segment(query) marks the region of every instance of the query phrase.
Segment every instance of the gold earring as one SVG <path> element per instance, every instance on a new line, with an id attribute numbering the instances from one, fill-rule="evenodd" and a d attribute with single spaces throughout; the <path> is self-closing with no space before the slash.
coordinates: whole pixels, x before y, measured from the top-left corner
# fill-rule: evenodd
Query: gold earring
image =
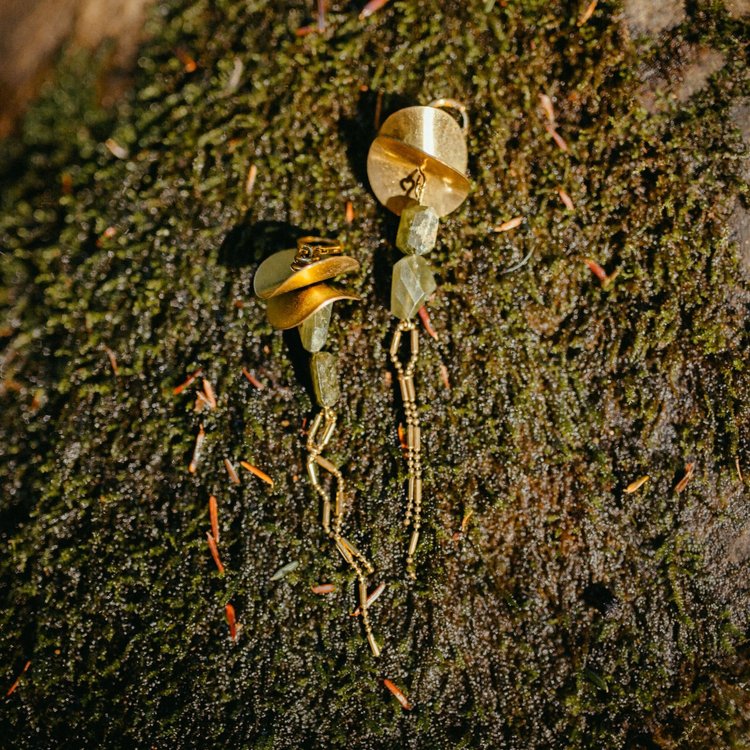
<path id="1" fill-rule="evenodd" d="M 439 99 L 426 106 L 414 106 L 397 111 L 385 120 L 369 151 L 366 170 L 373 191 L 380 202 L 400 217 L 395 245 L 407 256 L 394 264 L 391 294 L 391 312 L 399 319 L 390 348 L 390 358 L 397 373 L 407 426 L 406 453 L 409 474 L 405 526 L 411 526 L 406 565 L 409 577 L 416 578 L 414 558 L 418 544 L 422 515 L 422 495 L 421 432 L 414 377 L 419 348 L 418 332 L 414 318 L 437 287 L 431 268 L 423 256 L 435 246 L 440 218 L 458 208 L 468 195 L 470 184 L 466 174 L 468 155 L 465 135 L 468 130 L 468 116 L 464 105 L 452 99 Z M 400 356 L 402 336 L 409 332 L 409 357 L 404 363 Z M 453 109 L 460 114 L 462 121 L 460 125 L 445 109 Z"/>
<path id="2" fill-rule="evenodd" d="M 307 455 L 306 466 L 311 484 L 322 501 L 322 523 L 324 531 L 333 541 L 344 559 L 354 571 L 358 581 L 359 608 L 365 633 L 373 655 L 380 654 L 368 614 L 367 576 L 375 571 L 364 555 L 341 534 L 346 502 L 344 479 L 341 470 L 324 456 L 323 452 L 334 434 L 337 418 L 335 407 L 340 395 L 336 358 L 333 354 L 322 350 L 325 345 L 330 323 L 333 302 L 340 300 L 359 300 L 357 295 L 325 283 L 339 275 L 356 271 L 360 265 L 355 259 L 345 255 L 339 242 L 324 238 L 308 236 L 298 239 L 297 248 L 277 252 L 260 265 L 254 277 L 254 287 L 257 297 L 268 300 L 267 315 L 272 327 L 282 330 L 298 327 L 303 347 L 311 353 L 311 372 L 314 395 L 320 408 L 309 429 L 306 444 Z M 335 488 L 333 503 L 330 492 L 321 481 L 320 468 L 332 475 Z"/>

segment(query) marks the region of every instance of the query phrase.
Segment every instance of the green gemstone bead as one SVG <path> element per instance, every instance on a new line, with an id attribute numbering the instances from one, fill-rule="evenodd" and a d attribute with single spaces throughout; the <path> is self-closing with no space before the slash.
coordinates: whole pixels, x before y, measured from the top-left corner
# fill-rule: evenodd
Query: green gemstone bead
<path id="1" fill-rule="evenodd" d="M 436 288 L 436 283 L 429 265 L 423 257 L 415 255 L 409 255 L 395 263 L 393 274 L 391 297 L 391 313 L 399 319 L 406 320 L 412 318 L 425 303 Z"/>
<path id="2" fill-rule="evenodd" d="M 339 388 L 336 356 L 328 352 L 316 352 L 311 359 L 311 370 L 313 387 L 316 398 L 320 406 L 327 408 L 334 406 L 338 400 L 340 395 Z"/>
<path id="3" fill-rule="evenodd" d="M 422 255 L 428 253 L 436 244 L 439 221 L 438 215 L 433 208 L 420 205 L 414 201 L 402 210 L 400 221 L 397 233 L 396 246 L 406 254 Z"/>
<path id="4" fill-rule="evenodd" d="M 333 305 L 331 304 L 326 304 L 311 315 L 298 326 L 302 345 L 308 352 L 317 352 L 321 350 L 326 343 Z"/>

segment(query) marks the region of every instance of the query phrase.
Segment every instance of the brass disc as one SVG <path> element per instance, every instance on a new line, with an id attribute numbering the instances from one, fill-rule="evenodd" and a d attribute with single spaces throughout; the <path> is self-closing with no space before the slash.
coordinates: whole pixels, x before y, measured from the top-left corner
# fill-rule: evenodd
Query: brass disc
<path id="1" fill-rule="evenodd" d="M 339 275 L 355 271 L 359 268 L 359 263 L 353 257 L 342 255 L 333 255 L 308 264 L 295 272 L 291 267 L 297 253 L 296 249 L 288 249 L 276 253 L 261 263 L 256 272 L 254 279 L 254 286 L 255 294 L 263 300 L 329 279 Z"/>
<path id="2" fill-rule="evenodd" d="M 383 124 L 369 151 L 367 166 L 369 181 L 378 200 L 398 215 L 410 198 L 418 198 L 413 192 L 408 192 L 403 183 L 420 168 L 426 178 L 420 204 L 432 207 L 441 216 L 449 213 L 459 206 L 467 196 L 470 184 L 465 174 L 468 160 L 467 148 L 463 132 L 454 118 L 442 110 L 434 107 L 410 107 L 393 113 Z"/>
<path id="3" fill-rule="evenodd" d="M 326 305 L 339 300 L 358 300 L 359 298 L 356 294 L 322 283 L 314 286 L 303 288 L 270 298 L 268 303 L 267 314 L 269 322 L 275 329 L 284 330 L 293 328 L 299 325 L 310 316 Z"/>

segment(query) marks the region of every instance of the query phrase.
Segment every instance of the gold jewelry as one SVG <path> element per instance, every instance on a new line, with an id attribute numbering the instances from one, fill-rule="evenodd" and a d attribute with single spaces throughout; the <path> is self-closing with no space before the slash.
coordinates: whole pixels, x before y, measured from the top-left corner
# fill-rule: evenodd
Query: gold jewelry
<path id="1" fill-rule="evenodd" d="M 386 119 L 370 148 L 367 163 L 368 176 L 374 193 L 381 203 L 401 217 L 395 244 L 406 256 L 394 265 L 391 296 L 391 311 L 399 319 L 390 348 L 390 358 L 397 373 L 407 426 L 406 437 L 406 456 L 409 473 L 405 525 L 412 528 L 407 554 L 407 573 L 412 578 L 416 577 L 414 558 L 418 544 L 422 515 L 422 496 L 421 431 L 414 378 L 419 349 L 419 336 L 414 318 L 437 287 L 431 268 L 423 256 L 435 246 L 440 217 L 458 208 L 468 195 L 470 184 L 466 174 L 468 157 L 465 137 L 469 123 L 465 105 L 451 99 L 439 99 L 426 106 L 409 107 L 398 111 Z M 400 357 L 402 339 L 408 331 L 409 357 L 404 363 Z M 448 113 L 444 109 L 454 109 L 462 116 L 462 126 Z"/>
<path id="2" fill-rule="evenodd" d="M 368 614 L 367 576 L 375 571 L 366 557 L 341 534 L 345 506 L 345 485 L 342 472 L 322 454 L 334 435 L 337 419 L 335 406 L 340 396 L 336 358 L 329 352 L 322 351 L 327 338 L 333 302 L 342 299 L 359 300 L 357 295 L 325 283 L 336 276 L 357 270 L 360 264 L 353 258 L 342 254 L 343 248 L 338 241 L 317 237 L 304 237 L 299 239 L 297 249 L 283 250 L 272 255 L 259 266 L 254 278 L 254 288 L 257 296 L 268 301 L 267 315 L 272 327 L 283 330 L 298 327 L 303 347 L 311 353 L 311 371 L 314 394 L 320 408 L 309 429 L 306 442 L 307 457 L 306 464 L 309 479 L 316 493 L 322 499 L 322 527 L 358 579 L 359 608 L 365 633 L 372 652 L 377 657 L 380 653 Z M 334 501 L 319 477 L 321 468 L 333 477 L 335 485 Z"/>

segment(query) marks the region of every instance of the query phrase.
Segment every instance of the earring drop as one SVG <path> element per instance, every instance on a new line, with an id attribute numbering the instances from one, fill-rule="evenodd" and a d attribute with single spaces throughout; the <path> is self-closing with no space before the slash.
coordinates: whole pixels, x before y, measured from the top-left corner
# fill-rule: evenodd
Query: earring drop
<path id="1" fill-rule="evenodd" d="M 397 111 L 385 120 L 368 153 L 367 172 L 373 192 L 381 203 L 400 217 L 395 245 L 406 255 L 394 265 L 391 292 L 391 312 L 399 320 L 390 345 L 390 358 L 397 373 L 407 426 L 406 441 L 406 457 L 408 468 L 407 504 L 404 525 L 411 528 L 406 563 L 407 573 L 412 579 L 416 578 L 414 558 L 418 544 L 422 515 L 422 469 L 421 432 L 414 377 L 419 349 L 419 336 L 414 318 L 436 288 L 433 272 L 424 256 L 436 245 L 439 218 L 458 208 L 467 196 L 470 185 L 466 172 L 468 157 L 465 136 L 468 129 L 468 118 L 465 106 L 451 99 L 440 99 L 427 106 L 414 106 Z M 409 355 L 406 361 L 401 360 L 401 343 L 407 332 L 409 339 Z M 461 126 L 445 109 L 458 110 L 462 119 Z"/>
<path id="2" fill-rule="evenodd" d="M 337 416 L 335 408 L 340 396 L 336 356 L 323 350 L 327 339 L 333 303 L 339 300 L 359 300 L 357 295 L 325 283 L 337 276 L 355 271 L 360 267 L 354 258 L 344 255 L 342 245 L 334 240 L 308 236 L 299 239 L 297 248 L 277 252 L 262 263 L 255 274 L 254 289 L 259 298 L 268 300 L 267 317 L 273 327 L 280 330 L 298 328 L 302 345 L 311 354 L 310 365 L 314 395 L 320 409 L 311 423 L 306 442 L 306 467 L 311 484 L 322 501 L 322 525 L 325 533 L 332 539 L 341 555 L 355 573 L 358 582 L 359 608 L 365 633 L 373 655 L 378 656 L 380 652 L 367 611 L 367 576 L 375 571 L 362 553 L 341 534 L 345 506 L 345 483 L 341 470 L 323 455 L 335 431 Z M 333 476 L 335 488 L 332 504 L 330 493 L 321 481 L 320 468 Z"/>

